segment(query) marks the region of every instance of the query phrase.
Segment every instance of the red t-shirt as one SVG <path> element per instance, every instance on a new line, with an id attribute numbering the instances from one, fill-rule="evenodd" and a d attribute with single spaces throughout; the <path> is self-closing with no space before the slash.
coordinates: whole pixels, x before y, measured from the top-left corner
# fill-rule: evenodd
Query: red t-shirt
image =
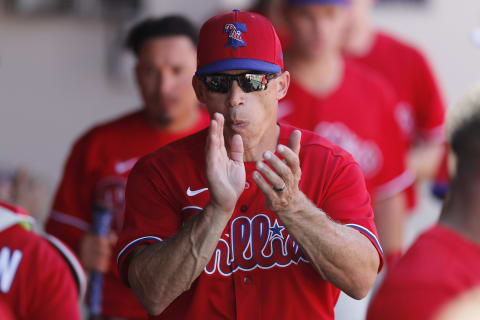
<path id="1" fill-rule="evenodd" d="M 440 142 L 444 141 L 444 128 L 445 106 L 432 70 L 427 60 L 419 50 L 383 32 L 377 32 L 371 49 L 366 55 L 354 57 L 350 56 L 349 59 L 365 65 L 381 74 L 391 83 L 399 99 L 395 112 L 395 116 L 406 139 L 409 150 L 417 139 L 422 139 L 428 141 Z M 407 191 L 409 209 L 416 205 L 416 195 L 413 185 Z"/>
<path id="2" fill-rule="evenodd" d="M 443 127 L 445 112 L 444 103 L 434 76 L 428 62 L 422 53 L 412 46 L 402 42 L 383 32 L 376 32 L 373 47 L 366 55 L 357 57 L 348 57 L 354 61 L 366 65 L 383 75 L 392 85 L 400 102 L 396 109 L 396 116 L 400 126 L 411 144 L 419 137 L 426 140 L 434 140 L 443 141 L 444 137 Z"/>
<path id="3" fill-rule="evenodd" d="M 346 61 L 343 76 L 341 82 L 336 90 L 325 96 L 316 95 L 308 91 L 293 79 L 291 83 L 286 97 L 280 102 L 278 115 L 280 122 L 286 122 L 298 127 L 316 132 L 331 142 L 340 146 L 350 153 L 359 164 L 365 177 L 368 190 L 374 200 L 385 199 L 402 191 L 412 184 L 414 178 L 406 169 L 406 150 L 404 140 L 397 123 L 393 117 L 393 111 L 396 101 L 393 91 L 378 77 L 371 73 L 364 67 L 354 63 Z"/>
<path id="4" fill-rule="evenodd" d="M 247 180 L 244 191 L 238 200 L 233 214 L 224 231 L 211 260 L 189 290 L 180 295 L 162 314 L 153 319 L 313 319 L 334 319 L 333 309 L 339 296 L 339 290 L 320 276 L 311 265 L 275 214 L 266 208 L 265 197 L 251 178 L 256 162 L 245 162 Z M 177 232 L 189 217 L 200 212 L 210 200 L 205 175 L 205 142 L 209 131 L 205 130 L 199 133 L 178 141 L 143 158 L 134 168 L 129 178 L 126 193 L 126 222 L 117 247 L 119 268 L 124 278 L 128 267 L 124 262 L 127 255 L 138 245 L 169 238 Z M 370 199 L 359 167 L 349 154 L 313 133 L 303 130 L 299 157 L 302 175 L 299 187 L 313 202 L 333 219 L 356 229 L 370 239 L 379 252 L 382 263 L 381 249 L 377 240 Z M 281 123 L 279 143 L 286 145 L 294 128 Z"/>
<path id="5" fill-rule="evenodd" d="M 81 319 L 76 285 L 67 264 L 51 245 L 44 239 L 16 223 L 4 229 L 0 227 L 0 298 L 5 301 L 14 315 L 16 320 L 27 320 L 34 319 L 38 320 L 65 319 L 79 320 Z M 0 204 L 0 221 L 4 221 L 5 215 L 15 214 L 10 207 Z"/>
<path id="6" fill-rule="evenodd" d="M 438 224 L 421 235 L 397 264 L 390 270 L 372 302 L 369 309 L 367 319 L 372 320 L 382 319 L 397 320 L 430 320 L 443 305 L 460 294 L 480 284 L 480 246 L 467 239 L 450 229 Z"/>
<path id="7" fill-rule="evenodd" d="M 124 193 L 127 177 L 131 169 L 139 158 L 146 154 L 151 152 L 166 144 L 207 127 L 209 123 L 209 116 L 205 109 L 201 109 L 200 117 L 195 125 L 191 130 L 177 134 L 170 134 L 155 129 L 148 125 L 141 111 L 134 112 L 118 119 L 93 128 L 80 138 L 74 145 L 65 167 L 63 177 L 56 194 L 51 214 L 46 226 L 46 231 L 67 243 L 74 251 L 78 252 L 81 239 L 86 231 L 91 230 L 92 214 L 92 207 L 96 204 L 102 204 L 113 209 L 114 215 L 112 229 L 119 233 L 123 225 Z M 112 256 L 111 271 L 104 275 L 104 281 L 102 305 L 102 315 L 132 318 L 147 318 L 146 313 L 136 300 L 131 290 L 124 286 L 118 276 L 114 257 Z"/>

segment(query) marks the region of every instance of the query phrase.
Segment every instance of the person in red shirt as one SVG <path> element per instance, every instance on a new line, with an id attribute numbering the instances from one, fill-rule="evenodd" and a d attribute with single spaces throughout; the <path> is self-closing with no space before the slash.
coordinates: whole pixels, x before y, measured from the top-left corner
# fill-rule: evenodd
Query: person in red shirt
<path id="1" fill-rule="evenodd" d="M 434 75 L 427 59 L 419 49 L 401 40 L 386 32 L 375 29 L 372 24 L 370 12 L 375 0 L 351 0 L 350 16 L 344 44 L 344 50 L 349 59 L 366 66 L 377 72 L 390 82 L 394 89 L 399 100 L 394 112 L 407 143 L 408 153 L 408 165 L 412 173 L 415 173 L 417 180 L 432 179 L 441 161 L 442 147 L 444 140 L 443 129 L 445 109 L 443 98 Z M 416 202 L 415 190 L 413 186 L 407 190 L 408 208 L 413 209 Z"/>
<path id="2" fill-rule="evenodd" d="M 405 201 L 403 192 L 413 181 L 413 177 L 406 168 L 406 151 L 404 141 L 393 112 L 397 101 L 393 89 L 381 78 L 364 67 L 343 58 L 341 48 L 344 30 L 347 22 L 349 6 L 349 0 L 288 0 L 286 4 L 286 24 L 294 36 L 286 56 L 286 62 L 292 75 L 292 82 L 287 95 L 279 105 L 279 120 L 312 131 L 350 152 L 362 169 L 375 211 L 375 220 L 386 257 L 387 265 L 391 264 L 400 256 L 403 246 Z"/>
<path id="3" fill-rule="evenodd" d="M 180 140 L 142 158 L 134 167 L 127 182 L 125 222 L 117 247 L 119 271 L 153 319 L 334 319 L 334 308 L 341 290 L 357 299 L 363 298 L 370 289 L 383 262 L 381 248 L 377 239 L 370 200 L 360 168 L 348 153 L 314 133 L 277 123 L 278 100 L 284 97 L 288 89 L 290 75 L 283 68 L 283 56 L 279 39 L 271 23 L 261 15 L 236 10 L 210 18 L 201 28 L 198 50 L 198 67 L 193 83 L 198 99 L 204 103 L 212 116 L 210 128 Z"/>
<path id="4" fill-rule="evenodd" d="M 463 293 L 480 285 L 480 204 L 479 194 L 480 183 L 480 85 L 477 85 L 447 116 L 447 135 L 455 161 L 453 165 L 456 172 L 452 180 L 451 189 L 444 204 L 439 223 L 421 235 L 402 258 L 387 275 L 372 302 L 368 312 L 367 320 L 386 319 L 397 320 L 395 319 L 430 320 L 448 303 Z"/>
<path id="5" fill-rule="evenodd" d="M 209 122 L 209 115 L 199 103 L 191 86 L 191 79 L 196 67 L 196 55 L 197 31 L 189 21 L 179 16 L 170 16 L 165 18 L 144 20 L 131 30 L 127 39 L 127 47 L 136 55 L 137 61 L 135 68 L 137 82 L 144 106 L 139 110 L 95 127 L 87 132 L 74 144 L 65 166 L 64 173 L 53 203 L 52 211 L 46 226 L 46 231 L 65 241 L 79 256 L 86 270 L 104 273 L 103 290 L 100 313 L 104 318 L 115 317 L 142 319 L 148 317 L 128 288 L 123 285 L 117 274 L 113 257 L 111 252 L 123 223 L 124 191 L 128 174 L 138 159 L 162 146 L 206 127 Z M 111 237 L 99 236 L 93 233 L 93 212 L 97 208 L 107 208 L 112 214 Z M 89 301 L 96 298 L 89 295 Z"/>
<path id="6" fill-rule="evenodd" d="M 77 286 L 66 262 L 52 246 L 45 239 L 26 229 L 25 224 L 30 224 L 33 220 L 26 215 L 22 209 L 8 204 L 0 202 L 0 301 L 8 306 L 11 319 L 22 320 L 70 319 L 75 320 L 81 320 L 78 297 Z"/>

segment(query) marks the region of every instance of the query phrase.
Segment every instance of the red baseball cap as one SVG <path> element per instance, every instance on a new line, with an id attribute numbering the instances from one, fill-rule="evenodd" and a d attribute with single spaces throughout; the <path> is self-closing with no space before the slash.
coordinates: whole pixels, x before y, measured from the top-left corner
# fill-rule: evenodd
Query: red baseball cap
<path id="1" fill-rule="evenodd" d="M 280 42 L 274 28 L 268 19 L 261 15 L 250 12 L 243 12 L 236 9 L 231 12 L 215 16 L 204 23 L 200 31 L 197 55 L 197 75 L 211 74 L 229 70 L 250 70 L 275 73 L 283 71 L 283 55 Z"/>

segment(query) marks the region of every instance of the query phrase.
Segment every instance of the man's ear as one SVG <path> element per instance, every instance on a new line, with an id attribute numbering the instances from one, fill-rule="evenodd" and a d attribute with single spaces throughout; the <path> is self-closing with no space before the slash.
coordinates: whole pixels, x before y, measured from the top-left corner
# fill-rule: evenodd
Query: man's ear
<path id="1" fill-rule="evenodd" d="M 202 104 L 206 104 L 206 89 L 204 84 L 198 77 L 194 75 L 192 79 L 192 85 L 194 89 L 197 98 Z"/>
<path id="2" fill-rule="evenodd" d="M 286 95 L 289 87 L 290 81 L 290 75 L 288 71 L 284 71 L 278 76 L 276 80 L 277 84 L 276 89 L 277 99 L 280 100 Z"/>

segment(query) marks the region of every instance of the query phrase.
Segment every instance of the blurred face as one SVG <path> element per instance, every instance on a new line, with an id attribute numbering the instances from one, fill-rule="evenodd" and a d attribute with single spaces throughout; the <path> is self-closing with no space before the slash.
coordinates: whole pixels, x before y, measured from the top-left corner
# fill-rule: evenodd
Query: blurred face
<path id="1" fill-rule="evenodd" d="M 169 36 L 171 37 L 154 38 L 144 43 L 138 55 L 138 60 L 136 68 L 136 75 L 138 84 L 148 118 L 154 123 L 162 126 L 167 125 L 174 121 L 181 121 L 182 117 L 192 110 L 192 106 L 196 106 L 196 98 L 191 83 L 191 79 L 196 69 L 196 48 L 190 39 L 185 36 Z"/>
<path id="2" fill-rule="evenodd" d="M 347 22 L 347 8 L 337 5 L 326 5 L 312 4 L 288 8 L 287 17 L 287 22 L 292 34 L 292 47 L 300 54 L 308 58 L 316 58 L 337 53 L 340 48 L 345 27 Z"/>
<path id="3" fill-rule="evenodd" d="M 353 21 L 363 21 L 367 19 L 369 15 L 371 8 L 373 5 L 375 0 L 351 0 L 351 3 L 349 9 L 350 19 Z"/>
<path id="4" fill-rule="evenodd" d="M 205 103 L 210 114 L 217 112 L 223 114 L 225 121 L 224 133 L 226 141 L 230 141 L 231 137 L 235 134 L 240 134 L 243 140 L 245 150 L 252 149 L 259 145 L 264 137 L 276 131 L 278 100 L 284 97 L 287 91 L 290 77 L 287 71 L 279 74 L 276 78 L 269 81 L 266 90 L 245 93 L 240 87 L 237 81 L 233 81 L 232 86 L 227 93 L 218 93 L 209 91 L 204 83 L 195 76 L 193 82 L 198 98 L 201 102 Z M 247 72 L 247 70 L 233 70 L 222 72 L 226 74 L 239 74 Z"/>

